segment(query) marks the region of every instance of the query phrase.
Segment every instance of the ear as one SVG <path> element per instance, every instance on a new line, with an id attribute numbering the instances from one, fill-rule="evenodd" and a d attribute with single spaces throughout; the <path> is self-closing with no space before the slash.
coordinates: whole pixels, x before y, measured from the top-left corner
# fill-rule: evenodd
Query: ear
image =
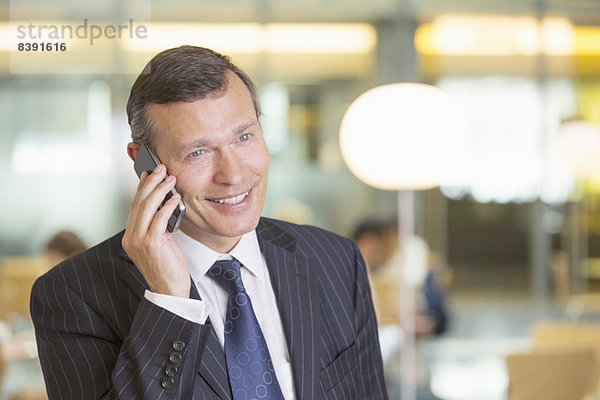
<path id="1" fill-rule="evenodd" d="M 140 145 L 132 142 L 129 142 L 127 146 L 127 153 L 132 160 L 135 161 L 136 158 L 140 148 Z"/>

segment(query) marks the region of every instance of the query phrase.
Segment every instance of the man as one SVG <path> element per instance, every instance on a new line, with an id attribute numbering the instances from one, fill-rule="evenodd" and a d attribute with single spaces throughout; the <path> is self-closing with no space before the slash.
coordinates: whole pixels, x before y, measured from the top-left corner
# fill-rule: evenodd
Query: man
<path id="1" fill-rule="evenodd" d="M 366 218 L 357 224 L 351 237 L 357 245 L 364 258 L 368 269 L 373 272 L 377 271 L 380 267 L 384 265 L 393 257 L 397 250 L 398 244 L 398 240 L 397 224 L 396 220 L 392 221 L 387 221 L 374 218 Z"/>
<path id="2" fill-rule="evenodd" d="M 385 326 L 399 325 L 401 321 L 400 309 L 397 299 L 402 288 L 400 284 L 402 280 L 400 266 L 402 256 L 399 250 L 399 240 L 397 226 L 397 219 L 391 220 L 381 220 L 369 218 L 360 222 L 356 227 L 352 236 L 365 260 L 368 269 L 380 333 L 386 330 Z M 447 315 L 443 291 L 444 285 L 448 285 L 448 269 L 437 254 L 429 252 L 427 245 L 421 238 L 413 236 L 406 239 L 405 250 L 414 257 L 422 257 L 424 271 L 418 289 L 417 298 L 422 301 L 417 310 L 415 332 L 418 337 L 423 337 L 442 334 L 447 328 Z M 381 344 L 385 351 L 386 346 L 382 339 Z"/>
<path id="3" fill-rule="evenodd" d="M 363 259 L 353 242 L 319 229 L 260 218 L 266 194 L 269 155 L 259 123 L 260 108 L 253 83 L 246 74 L 221 55 L 204 48 L 185 46 L 164 51 L 153 58 L 133 85 L 127 107 L 133 142 L 128 145 L 128 155 L 135 160 L 141 145 L 148 145 L 162 162 L 151 174 L 143 174 L 131 207 L 125 231 L 59 265 L 37 281 L 33 289 L 31 307 L 42 366 L 50 399 L 324 399 L 386 399 L 376 325 Z M 180 199 L 188 207 L 179 231 L 167 233 L 167 221 Z M 176 185 L 178 193 L 156 212 L 167 193 Z"/>

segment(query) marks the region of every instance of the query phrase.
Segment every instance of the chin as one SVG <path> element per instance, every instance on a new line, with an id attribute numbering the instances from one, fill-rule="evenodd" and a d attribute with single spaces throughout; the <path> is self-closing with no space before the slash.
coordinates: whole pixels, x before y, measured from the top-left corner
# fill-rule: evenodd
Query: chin
<path id="1" fill-rule="evenodd" d="M 191 222 L 190 221 L 188 226 L 192 227 L 192 230 L 199 231 L 203 231 L 207 233 L 211 233 L 218 236 L 233 238 L 238 237 L 253 230 L 257 227 L 260 217 L 261 216 L 253 217 L 248 217 L 242 218 L 238 216 L 237 217 L 221 218 L 210 222 L 203 227 Z"/>
<path id="2" fill-rule="evenodd" d="M 260 217 L 261 216 L 236 221 L 226 230 L 231 234 L 225 236 L 235 237 L 240 236 L 253 230 L 257 227 Z"/>

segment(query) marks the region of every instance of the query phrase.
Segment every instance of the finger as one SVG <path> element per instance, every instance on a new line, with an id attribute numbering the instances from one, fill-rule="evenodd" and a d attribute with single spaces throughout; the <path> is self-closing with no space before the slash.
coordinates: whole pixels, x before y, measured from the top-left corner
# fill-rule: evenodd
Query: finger
<path id="1" fill-rule="evenodd" d="M 138 193 L 143 185 L 149 174 L 147 171 L 143 171 L 139 178 L 139 180 L 134 197 L 130 206 L 130 211 L 128 215 L 126 226 L 129 227 L 131 224 L 133 220 L 134 213 L 133 211 L 134 207 L 137 203 L 136 202 L 136 198 L 139 196 Z"/>
<path id="2" fill-rule="evenodd" d="M 141 175 L 140 179 L 134 200 L 138 200 L 142 201 L 146 197 L 161 183 L 166 176 L 166 170 L 165 165 L 161 164 L 156 167 L 152 173 L 145 171 Z"/>
<path id="3" fill-rule="evenodd" d="M 167 195 L 175 186 L 176 180 L 174 176 L 169 176 L 166 180 L 159 184 L 139 205 L 135 216 L 136 220 L 135 223 L 136 227 L 134 229 L 143 234 L 148 231 L 151 224 L 159 208 Z"/>
<path id="4" fill-rule="evenodd" d="M 138 184 L 138 188 L 141 187 L 141 186 L 145 180 L 150 174 L 150 172 L 148 171 L 143 171 L 141 175 L 140 174 L 140 179 Z"/>
<path id="5" fill-rule="evenodd" d="M 167 230 L 168 220 L 177 207 L 179 203 L 181 198 L 180 194 L 176 193 L 170 198 L 160 210 L 156 213 L 149 229 L 150 233 L 160 234 L 164 234 Z"/>
<path id="6" fill-rule="evenodd" d="M 126 227 L 132 231 L 135 230 L 139 222 L 140 213 L 143 211 L 143 205 L 147 198 L 158 185 L 159 185 L 166 174 L 166 168 L 161 164 L 156 167 L 153 173 L 143 172 L 140 177 L 140 181 L 132 202 Z"/>

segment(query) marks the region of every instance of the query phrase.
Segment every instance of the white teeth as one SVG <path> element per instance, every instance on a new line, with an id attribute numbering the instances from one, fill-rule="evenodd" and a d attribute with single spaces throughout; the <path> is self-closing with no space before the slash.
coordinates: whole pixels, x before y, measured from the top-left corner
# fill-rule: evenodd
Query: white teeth
<path id="1" fill-rule="evenodd" d="M 245 199 L 248 194 L 248 192 L 247 192 L 238 196 L 230 198 L 217 200 L 210 200 L 210 201 L 221 204 L 227 204 L 231 205 L 233 204 L 237 204 L 241 202 Z"/>

